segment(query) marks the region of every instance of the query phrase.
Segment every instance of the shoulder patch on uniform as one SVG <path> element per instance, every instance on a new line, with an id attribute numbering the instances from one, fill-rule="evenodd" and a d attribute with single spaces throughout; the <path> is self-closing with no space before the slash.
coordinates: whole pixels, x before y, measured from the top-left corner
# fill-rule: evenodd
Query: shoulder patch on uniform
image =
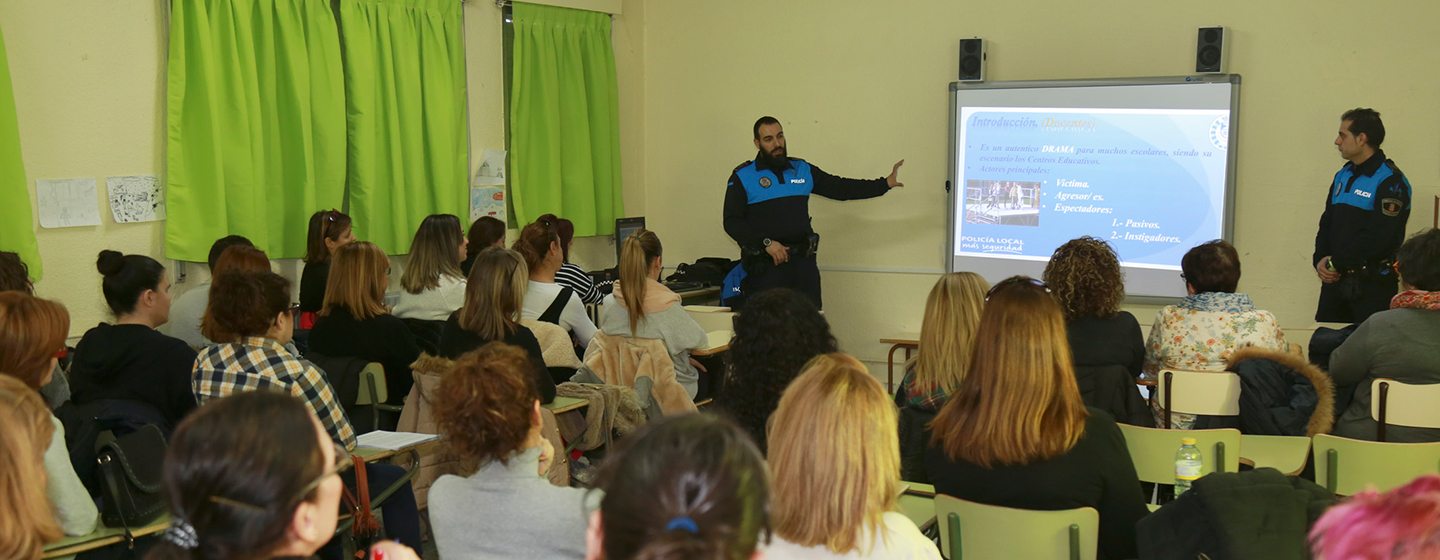
<path id="1" fill-rule="evenodd" d="M 1399 198 L 1385 198 L 1381 200 L 1380 209 L 1385 216 L 1389 216 L 1393 217 L 1398 215 L 1404 208 L 1404 204 Z"/>
<path id="2" fill-rule="evenodd" d="M 734 168 L 733 172 L 737 172 L 742 169 L 749 166 L 753 164 L 753 160 L 748 160 Z"/>
<path id="3" fill-rule="evenodd" d="M 759 180 L 759 185 L 763 188 L 768 188 L 772 185 L 769 177 L 762 176 Z"/>

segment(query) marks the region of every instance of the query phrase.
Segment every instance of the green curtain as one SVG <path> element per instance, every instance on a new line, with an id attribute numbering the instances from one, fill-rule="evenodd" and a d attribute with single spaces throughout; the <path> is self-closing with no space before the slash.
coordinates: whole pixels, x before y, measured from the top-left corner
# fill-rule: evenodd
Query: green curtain
<path id="1" fill-rule="evenodd" d="M 32 279 L 39 280 L 43 273 L 31 212 L 32 206 L 22 160 L 16 111 L 3 34 L 0 29 L 0 251 L 16 252 L 27 265 Z"/>
<path id="2" fill-rule="evenodd" d="M 513 51 L 510 126 L 509 184 L 518 223 L 524 224 L 550 212 L 573 221 L 576 236 L 613 234 L 615 218 L 624 217 L 618 127 L 618 87 L 611 37 L 611 20 L 607 14 L 517 2 L 513 4 Z"/>
<path id="3" fill-rule="evenodd" d="M 407 253 L 413 235 L 427 214 L 451 213 L 468 222 L 468 146 L 463 19 L 460 0 L 340 0 L 340 13 L 345 60 L 349 145 L 347 166 L 351 216 L 366 229 L 364 237 L 390 254 Z"/>
<path id="4" fill-rule="evenodd" d="M 309 216 L 317 210 L 341 207 L 344 195 L 345 165 L 345 103 L 339 39 L 335 19 L 328 0 L 172 0 L 168 71 L 167 212 L 166 229 L 167 257 L 189 261 L 206 261 L 212 242 L 231 233 L 245 236 L 274 258 L 303 257 Z M 365 222 L 356 222 L 356 234 L 362 236 Z"/>

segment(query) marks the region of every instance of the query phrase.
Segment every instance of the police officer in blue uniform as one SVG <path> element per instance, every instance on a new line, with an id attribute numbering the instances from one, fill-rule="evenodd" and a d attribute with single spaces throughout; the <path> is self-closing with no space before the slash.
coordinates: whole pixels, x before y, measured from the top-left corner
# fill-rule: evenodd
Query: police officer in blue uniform
<path id="1" fill-rule="evenodd" d="M 801 159 L 788 157 L 784 132 L 778 120 L 767 115 L 756 121 L 753 128 L 757 157 L 738 166 L 728 180 L 724 208 L 724 230 L 740 246 L 745 277 L 741 284 L 742 294 L 752 294 L 778 287 L 793 288 L 811 297 L 818 307 L 822 304 L 820 277 L 815 258 L 819 237 L 811 228 L 808 207 L 809 194 L 815 194 L 836 200 L 851 200 L 878 197 L 888 192 L 890 188 L 904 186 L 897 179 L 898 169 L 904 162 L 897 162 L 888 177 L 866 180 L 851 179 L 834 176 Z"/>
<path id="2" fill-rule="evenodd" d="M 1348 160 L 1332 181 L 1316 238 L 1313 259 L 1317 274 L 1323 282 L 1316 317 L 1321 322 L 1361 323 L 1372 314 L 1387 309 L 1398 288 L 1398 275 L 1394 269 L 1394 257 L 1404 239 L 1406 224 L 1411 208 L 1411 187 L 1400 169 L 1379 149 L 1386 133 L 1379 113 L 1371 109 L 1358 108 L 1344 113 L 1335 144 L 1342 157 Z"/>

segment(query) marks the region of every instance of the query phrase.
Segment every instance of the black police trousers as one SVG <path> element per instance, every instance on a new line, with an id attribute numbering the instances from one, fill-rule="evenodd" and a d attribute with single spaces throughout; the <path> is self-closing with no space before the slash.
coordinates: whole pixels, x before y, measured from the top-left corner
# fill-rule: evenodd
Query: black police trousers
<path id="1" fill-rule="evenodd" d="M 791 257 L 788 261 L 777 266 L 770 262 L 759 264 L 749 261 L 745 264 L 746 276 L 741 285 L 741 290 L 747 300 L 758 293 L 775 288 L 791 288 L 809 297 L 817 307 L 822 308 L 821 281 L 815 255 L 804 257 Z M 770 259 L 768 253 L 765 258 Z"/>
<path id="2" fill-rule="evenodd" d="M 1349 298 L 1344 294 L 1341 283 L 1345 280 L 1322 284 L 1315 320 L 1319 322 L 1348 323 L 1357 324 L 1361 323 L 1372 314 L 1389 309 L 1391 300 L 1398 292 L 1398 283 L 1394 275 L 1388 275 L 1375 278 L 1358 278 L 1358 297 Z"/>

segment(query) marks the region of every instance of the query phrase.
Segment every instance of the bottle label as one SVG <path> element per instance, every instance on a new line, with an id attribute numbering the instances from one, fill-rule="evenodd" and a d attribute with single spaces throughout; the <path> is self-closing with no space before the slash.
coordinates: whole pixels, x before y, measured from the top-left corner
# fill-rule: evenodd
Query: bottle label
<path id="1" fill-rule="evenodd" d="M 1201 477 L 1203 462 L 1196 460 L 1180 460 L 1176 462 L 1176 473 L 1175 475 L 1177 479 L 1194 480 Z"/>

